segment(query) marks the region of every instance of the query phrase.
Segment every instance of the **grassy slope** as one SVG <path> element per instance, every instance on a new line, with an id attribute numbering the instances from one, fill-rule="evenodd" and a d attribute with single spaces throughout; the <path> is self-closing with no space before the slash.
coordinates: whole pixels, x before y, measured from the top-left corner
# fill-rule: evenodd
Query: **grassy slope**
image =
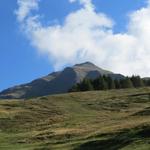
<path id="1" fill-rule="evenodd" d="M 0 101 L 0 150 L 72 150 L 134 150 L 149 150 L 150 148 L 150 88 L 142 88 L 140 89 L 114 90 L 101 92 L 100 91 L 80 93 L 75 93 L 60 95 L 44 97 L 34 99 L 18 101 L 17 100 L 9 101 Z"/>

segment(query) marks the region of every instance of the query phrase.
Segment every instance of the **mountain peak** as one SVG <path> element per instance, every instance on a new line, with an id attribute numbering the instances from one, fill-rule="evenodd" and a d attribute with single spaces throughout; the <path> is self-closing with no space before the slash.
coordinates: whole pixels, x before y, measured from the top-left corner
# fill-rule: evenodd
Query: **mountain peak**
<path id="1" fill-rule="evenodd" d="M 95 66 L 94 64 L 88 61 L 86 62 L 74 65 L 75 66 L 84 66 L 88 65 Z"/>
<path id="2" fill-rule="evenodd" d="M 74 85 L 80 82 L 85 78 L 87 77 L 92 79 L 96 78 L 101 75 L 105 75 L 110 76 L 114 79 L 119 79 L 124 77 L 121 75 L 115 74 L 109 71 L 103 69 L 90 62 L 85 62 L 83 63 L 77 64 L 72 67 L 68 67 L 63 70 L 64 71 L 55 72 L 41 78 L 35 80 L 29 83 L 18 86 L 11 88 L 5 90 L 0 93 L 0 98 L 6 99 L 9 98 L 15 99 L 16 98 L 28 98 L 32 97 L 43 96 L 53 94 L 65 93 Z"/>
<path id="3" fill-rule="evenodd" d="M 113 74 L 113 72 L 103 69 L 95 65 L 94 63 L 88 61 L 86 62 L 74 65 L 72 68 L 76 70 L 84 70 L 85 72 L 96 71 L 100 72 L 101 76 L 102 75 L 106 74 L 105 75 L 109 74 Z"/>

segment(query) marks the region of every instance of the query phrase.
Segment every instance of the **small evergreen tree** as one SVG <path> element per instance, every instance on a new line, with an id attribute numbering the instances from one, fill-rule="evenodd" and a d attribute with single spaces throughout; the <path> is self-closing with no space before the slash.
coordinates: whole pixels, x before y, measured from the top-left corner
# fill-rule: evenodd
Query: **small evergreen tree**
<path id="1" fill-rule="evenodd" d="M 93 80 L 93 84 L 94 90 L 99 90 L 99 78 L 97 78 Z"/>
<path id="2" fill-rule="evenodd" d="M 150 79 L 148 79 L 147 82 L 147 86 L 150 86 Z"/>
<path id="3" fill-rule="evenodd" d="M 83 91 L 89 91 L 93 90 L 93 86 L 90 79 L 86 78 L 81 82 L 80 86 L 80 90 Z"/>
<path id="4" fill-rule="evenodd" d="M 140 78 L 140 76 L 137 76 L 127 77 L 123 79 L 119 80 L 114 80 L 109 76 L 105 76 L 105 75 L 103 76 L 99 76 L 98 78 L 94 79 L 90 79 L 86 78 L 81 82 L 73 86 L 69 91 L 70 92 L 86 91 L 97 90 L 101 90 L 114 89 L 127 88 L 140 87 L 145 85 L 146 86 L 150 86 L 150 79 L 146 79 L 146 80 Z"/>
<path id="5" fill-rule="evenodd" d="M 108 85 L 107 76 L 103 75 L 104 83 L 104 90 L 107 90 L 108 89 Z"/>
<path id="6" fill-rule="evenodd" d="M 120 81 L 116 79 L 114 81 L 116 89 L 120 89 L 121 88 Z"/>
<path id="7" fill-rule="evenodd" d="M 144 86 L 144 82 L 143 81 L 140 77 L 141 76 L 132 76 L 131 79 L 132 82 L 134 87 L 136 88 Z"/>
<path id="8" fill-rule="evenodd" d="M 108 89 L 115 89 L 116 87 L 115 88 L 115 83 L 113 79 L 111 77 L 107 77 L 108 87 Z"/>
<path id="9" fill-rule="evenodd" d="M 101 76 L 99 79 L 99 90 L 107 90 L 108 88 L 107 82 L 105 81 L 104 77 Z"/>
<path id="10" fill-rule="evenodd" d="M 121 80 L 121 87 L 124 88 L 133 88 L 133 86 L 132 82 L 129 77 L 125 77 L 127 78 Z"/>
<path id="11" fill-rule="evenodd" d="M 78 83 L 75 85 L 70 89 L 69 90 L 68 92 L 76 92 L 81 91 L 80 84 Z"/>

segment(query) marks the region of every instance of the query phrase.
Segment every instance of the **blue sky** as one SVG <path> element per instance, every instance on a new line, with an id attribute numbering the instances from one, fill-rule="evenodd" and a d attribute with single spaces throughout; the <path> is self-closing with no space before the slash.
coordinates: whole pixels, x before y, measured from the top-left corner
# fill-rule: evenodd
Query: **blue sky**
<path id="1" fill-rule="evenodd" d="M 30 39 L 26 38 L 25 34 L 21 30 L 14 11 L 18 9 L 17 0 L 0 0 L 0 16 L 1 20 L 0 25 L 0 80 L 0 90 L 19 84 L 25 83 L 30 81 L 34 79 L 48 74 L 54 70 L 54 65 L 51 59 L 54 59 L 46 55 L 41 54 L 40 52 L 36 50 L 38 47 L 32 45 Z M 145 1 L 141 0 L 93 0 L 93 4 L 94 4 L 96 8 L 95 12 L 102 12 L 115 21 L 115 25 L 113 31 L 113 32 L 117 33 L 121 33 L 126 31 L 126 26 L 128 22 L 128 18 L 127 15 L 132 12 L 146 5 Z M 43 25 L 59 23 L 59 24 L 63 24 L 65 18 L 69 13 L 77 10 L 83 7 L 78 3 L 71 3 L 67 0 L 41 0 L 38 11 L 33 11 L 33 15 L 37 13 L 41 15 L 42 13 L 42 17 L 40 19 Z M 71 64 L 65 62 L 63 66 Z"/>

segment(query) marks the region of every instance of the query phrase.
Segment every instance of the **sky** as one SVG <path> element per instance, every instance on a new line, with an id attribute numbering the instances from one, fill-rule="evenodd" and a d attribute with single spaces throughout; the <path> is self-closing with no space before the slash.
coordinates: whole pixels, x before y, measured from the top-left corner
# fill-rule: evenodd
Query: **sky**
<path id="1" fill-rule="evenodd" d="M 32 80 L 50 73 L 51 72 L 63 69 L 64 67 L 69 66 L 86 61 L 90 61 L 103 68 L 117 73 L 121 73 L 127 75 L 137 74 L 143 77 L 150 76 L 150 67 L 149 63 L 150 53 L 150 0 L 73 0 L 0 0 L 0 19 L 1 17 L 0 26 L 0 90 L 16 85 L 32 81 Z"/>

